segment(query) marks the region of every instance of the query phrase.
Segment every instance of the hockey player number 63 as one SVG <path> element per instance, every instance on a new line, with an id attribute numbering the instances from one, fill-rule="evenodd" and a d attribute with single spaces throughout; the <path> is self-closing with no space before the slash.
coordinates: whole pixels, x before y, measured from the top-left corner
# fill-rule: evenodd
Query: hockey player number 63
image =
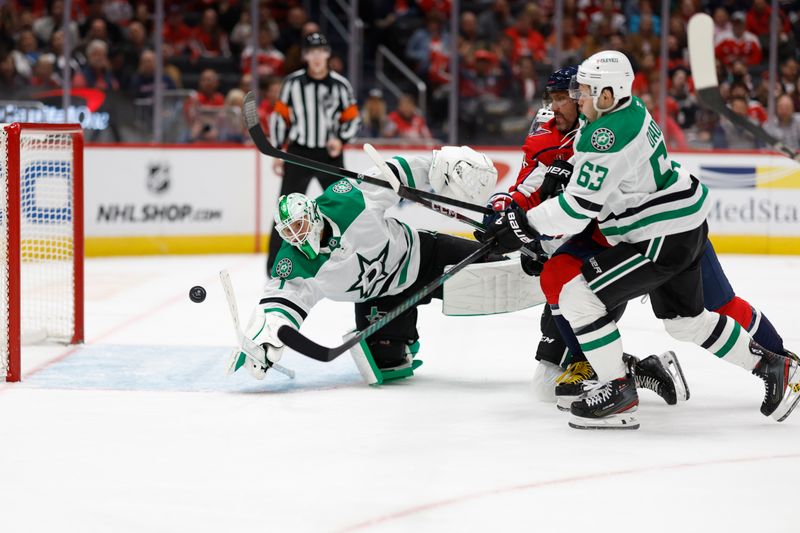
<path id="1" fill-rule="evenodd" d="M 576 183 L 579 185 L 594 191 L 599 190 L 603 181 L 607 175 L 608 171 L 606 167 L 599 165 L 594 165 L 590 162 L 586 161 L 581 168 Z"/>

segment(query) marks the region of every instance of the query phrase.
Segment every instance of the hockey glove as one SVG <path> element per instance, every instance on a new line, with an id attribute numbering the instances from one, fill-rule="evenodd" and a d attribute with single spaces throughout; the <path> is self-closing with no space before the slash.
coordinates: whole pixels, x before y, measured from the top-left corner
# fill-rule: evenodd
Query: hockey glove
<path id="1" fill-rule="evenodd" d="M 280 360 L 285 345 L 277 336 L 278 329 L 285 325 L 294 327 L 283 315 L 272 312 L 265 312 L 261 306 L 257 306 L 254 310 L 244 334 L 243 344 L 239 353 L 235 355 L 236 359 L 233 372 L 242 366 L 246 366 L 251 375 L 257 379 L 263 379 L 271 365 Z"/>
<path id="2" fill-rule="evenodd" d="M 520 258 L 522 270 L 528 275 L 537 277 L 541 275 L 542 270 L 545 263 L 549 258 L 542 248 L 541 243 L 537 240 L 532 243 L 525 246 L 533 255 L 521 254 Z"/>
<path id="3" fill-rule="evenodd" d="M 494 223 L 504 210 L 513 203 L 512 197 L 506 193 L 496 193 L 490 197 L 486 205 L 486 207 L 493 210 L 493 213 L 485 214 L 482 221 L 483 225 L 487 228 Z M 476 230 L 473 234 L 476 239 L 480 242 L 484 242 L 486 239 L 484 231 Z"/>
<path id="4" fill-rule="evenodd" d="M 527 244 L 531 244 L 539 238 L 538 232 L 528 225 L 526 213 L 516 204 L 512 204 L 494 223 L 487 227 L 486 234 L 487 238 L 494 237 L 496 240 L 494 251 L 498 253 L 506 253 L 518 250 L 523 246 Z"/>
<path id="5" fill-rule="evenodd" d="M 542 202 L 549 198 L 557 196 L 563 192 L 570 180 L 573 170 L 573 165 L 564 160 L 555 160 L 551 166 L 547 170 L 544 177 L 543 182 L 539 190 L 540 198 Z"/>

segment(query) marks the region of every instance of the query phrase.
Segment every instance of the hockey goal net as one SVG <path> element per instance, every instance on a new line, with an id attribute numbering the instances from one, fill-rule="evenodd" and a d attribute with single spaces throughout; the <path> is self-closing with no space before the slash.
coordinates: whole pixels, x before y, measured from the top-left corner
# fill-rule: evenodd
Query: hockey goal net
<path id="1" fill-rule="evenodd" d="M 0 124 L 0 269 L 0 380 L 4 376 L 7 381 L 19 381 L 21 376 L 21 345 L 47 341 L 77 343 L 83 341 L 83 134 L 78 124 Z"/>

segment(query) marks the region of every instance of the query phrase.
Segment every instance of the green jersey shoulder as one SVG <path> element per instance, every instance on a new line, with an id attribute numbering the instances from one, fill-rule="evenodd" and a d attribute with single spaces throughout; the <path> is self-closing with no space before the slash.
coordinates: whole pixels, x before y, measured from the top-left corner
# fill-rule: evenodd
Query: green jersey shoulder
<path id="1" fill-rule="evenodd" d="M 338 246 L 338 239 L 350 226 L 366 208 L 365 199 L 360 189 L 349 180 L 341 180 L 328 187 L 315 201 L 323 217 L 332 226 L 333 234 L 324 245 L 316 259 L 309 259 L 295 247 L 283 241 L 276 258 L 271 274 L 273 278 L 285 279 L 302 278 L 313 278 L 327 261 L 330 257 L 330 252 Z"/>
<path id="2" fill-rule="evenodd" d="M 610 153 L 622 150 L 638 135 L 642 128 L 647 114 L 643 102 L 637 97 L 632 97 L 630 103 L 622 109 L 603 115 L 596 120 L 585 125 L 581 131 L 581 135 L 576 150 L 580 152 Z"/>

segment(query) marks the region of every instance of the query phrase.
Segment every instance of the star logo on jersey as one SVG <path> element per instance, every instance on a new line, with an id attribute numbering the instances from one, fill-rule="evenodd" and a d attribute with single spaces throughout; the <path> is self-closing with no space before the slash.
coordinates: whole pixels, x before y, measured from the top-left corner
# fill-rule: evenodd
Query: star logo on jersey
<path id="1" fill-rule="evenodd" d="M 607 128 L 599 128 L 592 134 L 591 143 L 594 148 L 599 151 L 607 151 L 614 145 L 615 137 L 613 132 Z"/>
<path id="2" fill-rule="evenodd" d="M 277 262 L 275 269 L 278 277 L 285 279 L 290 275 L 293 269 L 293 264 L 290 258 L 284 258 Z"/>
<path id="3" fill-rule="evenodd" d="M 332 187 L 333 193 L 343 194 L 351 191 L 353 187 L 349 182 L 345 180 L 340 181 L 335 183 Z"/>
<path id="4" fill-rule="evenodd" d="M 388 241 L 386 245 L 376 258 L 370 260 L 359 254 L 357 254 L 360 270 L 357 281 L 346 291 L 349 292 L 358 290 L 362 299 L 367 299 L 371 297 L 380 283 L 388 277 L 385 265 L 388 255 Z"/>

